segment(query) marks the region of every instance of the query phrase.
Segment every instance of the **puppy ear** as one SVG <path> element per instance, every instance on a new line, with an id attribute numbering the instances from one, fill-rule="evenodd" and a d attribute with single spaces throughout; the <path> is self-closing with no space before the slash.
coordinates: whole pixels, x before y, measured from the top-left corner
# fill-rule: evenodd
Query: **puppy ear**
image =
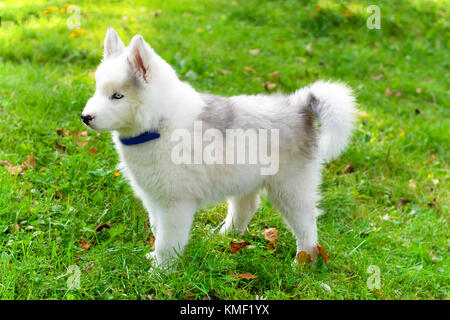
<path id="1" fill-rule="evenodd" d="M 105 59 L 115 54 L 119 53 L 124 49 L 124 45 L 123 43 L 114 29 L 108 27 L 104 41 L 104 57 Z"/>
<path id="2" fill-rule="evenodd" d="M 129 47 L 129 61 L 131 66 L 142 78 L 146 83 L 150 79 L 148 79 L 150 71 L 150 59 L 152 51 L 150 47 L 145 41 L 141 35 L 137 35 L 132 38 Z"/>

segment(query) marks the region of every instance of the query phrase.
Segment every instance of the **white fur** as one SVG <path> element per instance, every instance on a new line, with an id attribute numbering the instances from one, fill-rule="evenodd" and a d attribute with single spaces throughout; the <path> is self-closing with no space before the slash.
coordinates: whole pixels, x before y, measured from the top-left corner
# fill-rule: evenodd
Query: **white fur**
<path id="1" fill-rule="evenodd" d="M 182 253 L 187 242 L 194 215 L 199 206 L 229 198 L 229 212 L 220 233 L 233 231 L 243 233 L 256 210 L 259 190 L 266 189 L 269 198 L 280 211 L 285 221 L 292 230 L 297 240 L 297 250 L 316 255 L 317 234 L 316 221 L 319 211 L 315 208 L 319 197 L 317 191 L 321 181 L 320 173 L 322 158 L 329 159 L 338 155 L 346 145 L 350 135 L 355 105 L 351 90 L 342 84 L 318 82 L 287 97 L 290 107 L 283 104 L 286 100 L 279 95 L 269 96 L 239 96 L 230 98 L 235 109 L 236 123 L 249 128 L 280 128 L 280 167 L 277 174 L 270 176 L 261 176 L 259 165 L 175 165 L 170 158 L 174 143 L 169 139 L 172 131 L 179 128 L 184 128 L 192 132 L 194 122 L 204 110 L 205 100 L 189 85 L 179 80 L 174 70 L 139 36 L 134 37 L 126 49 L 115 32 L 110 28 L 106 34 L 104 59 L 96 71 L 96 92 L 88 102 L 83 113 L 94 117 L 90 125 L 93 129 L 112 131 L 112 137 L 120 159 L 120 168 L 129 181 L 135 193 L 142 201 L 149 213 L 152 230 L 156 238 L 155 251 L 151 256 L 158 265 L 169 263 L 177 252 Z M 320 101 L 312 111 L 321 119 L 323 132 L 320 139 L 319 150 L 307 156 L 296 146 L 304 140 L 299 139 L 298 117 L 299 108 L 306 103 L 310 92 Z M 160 139 L 133 146 L 124 146 L 118 137 L 132 137 L 151 129 L 157 130 L 161 135 Z M 112 101 L 111 94 L 121 92 L 125 98 Z"/>

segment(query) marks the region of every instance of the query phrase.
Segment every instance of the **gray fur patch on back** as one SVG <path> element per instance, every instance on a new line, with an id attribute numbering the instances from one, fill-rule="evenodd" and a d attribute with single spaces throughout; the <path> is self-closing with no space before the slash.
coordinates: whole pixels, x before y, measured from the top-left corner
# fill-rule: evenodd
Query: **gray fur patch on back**
<path id="1" fill-rule="evenodd" d="M 203 110 L 198 119 L 207 124 L 210 128 L 214 128 L 219 130 L 225 133 L 225 130 L 233 127 L 233 123 L 235 119 L 235 111 L 234 107 L 232 103 L 229 99 L 224 97 L 207 94 L 201 94 L 201 96 L 206 105 Z"/>
<path id="2" fill-rule="evenodd" d="M 241 129 L 245 130 L 250 128 L 259 129 L 279 129 L 280 139 L 280 151 L 286 151 L 291 153 L 301 152 L 305 158 L 314 159 L 317 154 L 318 148 L 318 137 L 317 116 L 315 111 L 320 102 L 315 96 L 311 94 L 304 105 L 292 105 L 285 95 L 280 94 L 247 96 L 237 96 L 229 98 L 210 94 L 201 94 L 202 100 L 206 103 L 198 118 L 203 122 L 206 127 L 218 129 L 225 135 L 227 129 Z M 244 105 L 251 102 L 256 105 L 261 104 L 271 104 L 273 107 L 272 114 L 263 111 L 260 113 L 255 109 L 246 109 Z M 260 108 L 267 111 L 267 109 Z"/>

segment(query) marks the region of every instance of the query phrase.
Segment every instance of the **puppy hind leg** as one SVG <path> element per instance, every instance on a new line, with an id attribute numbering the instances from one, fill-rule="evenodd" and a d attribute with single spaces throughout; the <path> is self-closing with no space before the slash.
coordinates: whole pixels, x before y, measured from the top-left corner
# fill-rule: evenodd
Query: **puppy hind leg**
<path id="1" fill-rule="evenodd" d="M 317 226 L 316 221 L 318 214 L 318 210 L 316 207 L 318 197 L 315 190 L 306 190 L 306 187 L 300 192 L 296 191 L 294 187 L 289 189 L 284 189 L 283 192 L 273 192 L 273 190 L 268 192 L 269 199 L 277 208 L 280 212 L 283 219 L 293 233 L 296 239 L 297 248 L 297 252 L 305 251 L 314 259 L 318 254 L 317 245 L 318 241 Z"/>
<path id="2" fill-rule="evenodd" d="M 225 220 L 223 225 L 220 231 L 221 234 L 225 234 L 233 231 L 237 234 L 242 234 L 247 228 L 248 224 L 252 218 L 257 209 L 259 205 L 259 190 L 256 190 L 246 195 L 233 197 L 229 199 L 228 209 L 228 213 Z"/>

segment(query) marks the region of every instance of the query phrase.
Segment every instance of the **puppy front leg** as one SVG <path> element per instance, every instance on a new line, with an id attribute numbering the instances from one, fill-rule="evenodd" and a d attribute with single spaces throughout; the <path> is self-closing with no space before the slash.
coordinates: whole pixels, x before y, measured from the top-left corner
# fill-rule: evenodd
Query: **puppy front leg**
<path id="1" fill-rule="evenodd" d="M 153 256 L 157 265 L 163 267 L 168 267 L 175 262 L 178 254 L 182 254 L 188 241 L 194 215 L 197 208 L 196 202 L 185 202 L 172 203 L 172 207 L 161 210 L 158 213 L 157 224 L 158 222 L 157 233 L 155 236 L 155 250 Z"/>

